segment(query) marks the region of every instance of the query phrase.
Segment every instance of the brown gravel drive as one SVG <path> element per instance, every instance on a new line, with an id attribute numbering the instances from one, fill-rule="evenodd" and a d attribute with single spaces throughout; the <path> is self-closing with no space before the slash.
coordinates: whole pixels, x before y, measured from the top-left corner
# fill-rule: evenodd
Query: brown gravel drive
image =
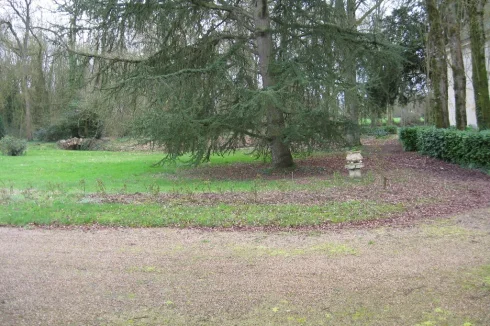
<path id="1" fill-rule="evenodd" d="M 177 229 L 113 229 L 83 230 L 0 228 L 0 325 L 462 325 L 490 325 L 490 209 L 486 208 L 455 216 L 433 220 L 422 220 L 404 227 L 350 228 L 341 230 L 274 232 L 232 232 Z"/>

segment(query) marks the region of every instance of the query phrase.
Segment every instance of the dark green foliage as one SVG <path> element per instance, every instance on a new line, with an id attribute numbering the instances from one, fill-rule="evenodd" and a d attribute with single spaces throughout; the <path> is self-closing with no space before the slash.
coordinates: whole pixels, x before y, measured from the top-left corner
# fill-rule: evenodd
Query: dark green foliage
<path id="1" fill-rule="evenodd" d="M 65 123 L 60 123 L 55 124 L 51 125 L 45 128 L 38 129 L 34 134 L 34 139 L 41 141 L 51 142 L 56 141 L 63 139 L 70 138 L 71 136 L 71 130 L 67 127 Z"/>
<path id="2" fill-rule="evenodd" d="M 402 144 L 404 150 L 407 151 L 417 151 L 417 134 L 418 128 L 416 127 L 401 127 L 399 131 L 399 139 Z"/>
<path id="3" fill-rule="evenodd" d="M 385 126 L 383 127 L 386 132 L 390 134 L 397 134 L 398 128 L 395 126 Z"/>
<path id="4" fill-rule="evenodd" d="M 0 115 L 0 139 L 1 139 L 6 135 L 6 131 L 3 123 L 2 117 Z"/>
<path id="5" fill-rule="evenodd" d="M 461 131 L 454 129 L 443 129 L 416 127 L 400 128 L 400 141 L 402 142 L 404 150 L 409 151 L 418 151 L 423 154 L 450 162 L 468 166 L 483 167 L 490 167 L 490 131 Z"/>
<path id="6" fill-rule="evenodd" d="M 35 134 L 35 139 L 42 141 L 56 141 L 73 137 L 84 138 L 94 138 L 98 139 L 102 136 L 103 124 L 95 112 L 88 110 L 74 110 L 67 114 L 60 121 L 45 128 L 39 129 Z"/>
<path id="7" fill-rule="evenodd" d="M 420 10 L 416 2 L 410 2 L 403 6 L 394 9 L 391 14 L 384 19 L 382 23 L 383 36 L 390 42 L 399 46 L 398 50 L 402 60 L 371 60 L 366 65 L 366 73 L 369 78 L 366 86 L 366 90 L 368 97 L 368 104 L 370 105 L 372 113 L 385 114 L 387 105 L 393 105 L 396 99 L 402 104 L 406 104 L 411 99 L 419 95 L 425 86 L 426 80 L 426 64 L 425 60 L 426 54 L 425 36 L 426 30 L 426 19 L 425 12 Z"/>
<path id="8" fill-rule="evenodd" d="M 116 6 L 113 2 L 84 0 L 80 4 L 80 16 L 90 17 L 90 27 L 96 32 L 92 52 L 102 55 L 87 55 L 101 72 L 97 78 L 109 104 L 112 97 L 131 96 L 138 111 L 133 131 L 135 136 L 164 147 L 170 160 L 189 152 L 194 163 L 205 161 L 212 154 L 223 154 L 236 149 L 246 141 L 260 155 L 272 155 L 274 165 L 289 164 L 290 151 L 305 152 L 343 142 L 343 131 L 352 129 L 342 115 L 351 110 L 339 98 L 344 97 L 357 103 L 360 90 L 356 76 L 357 62 L 377 62 L 380 57 L 387 64 L 401 60 L 400 49 L 395 48 L 372 33 L 355 31 L 336 11 L 332 3 L 321 0 L 299 2 L 291 0 L 251 1 L 128 1 Z M 126 44 L 129 39 L 138 40 L 137 50 L 132 44 Z M 268 9 L 259 14 L 255 5 L 260 5 Z"/>
<path id="9" fill-rule="evenodd" d="M 374 127 L 366 126 L 362 126 L 361 129 L 361 134 L 364 135 L 370 136 L 374 136 L 378 138 L 386 136 L 392 134 L 396 134 L 397 132 L 397 127 L 395 126 L 382 126 Z"/>
<path id="10" fill-rule="evenodd" d="M 0 141 L 0 151 L 1 151 L 3 155 L 12 156 L 19 156 L 24 155 L 27 147 L 27 142 L 24 140 L 16 138 L 12 136 L 4 136 Z"/>

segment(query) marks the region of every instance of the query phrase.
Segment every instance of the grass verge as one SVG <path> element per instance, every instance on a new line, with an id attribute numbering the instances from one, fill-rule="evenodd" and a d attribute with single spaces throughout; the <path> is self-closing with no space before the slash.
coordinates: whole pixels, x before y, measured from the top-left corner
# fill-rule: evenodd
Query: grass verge
<path id="1" fill-rule="evenodd" d="M 359 201 L 333 202 L 323 205 L 307 206 L 295 204 L 283 205 L 260 205 L 250 204 L 230 205 L 194 206 L 174 204 L 162 205 L 150 203 L 146 204 L 87 204 L 59 202 L 55 201 L 47 204 L 28 202 L 13 202 L 4 206 L 0 215 L 0 225 L 11 225 L 22 226 L 30 224 L 47 225 L 78 225 L 97 224 L 107 226 L 150 227 L 172 226 L 179 227 L 230 227 L 263 226 L 293 227 L 375 219 L 384 217 L 391 213 L 403 211 L 403 205 L 383 204 L 372 201 Z"/>

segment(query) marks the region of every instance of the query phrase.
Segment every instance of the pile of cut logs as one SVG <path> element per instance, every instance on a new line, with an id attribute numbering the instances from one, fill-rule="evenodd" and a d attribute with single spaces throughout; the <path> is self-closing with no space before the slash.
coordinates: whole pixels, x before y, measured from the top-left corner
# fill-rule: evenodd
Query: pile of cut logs
<path id="1" fill-rule="evenodd" d="M 79 138 L 75 137 L 73 138 L 72 138 L 64 140 L 60 140 L 57 142 L 57 146 L 61 149 L 68 150 L 80 150 L 81 147 L 84 140 L 83 138 Z"/>

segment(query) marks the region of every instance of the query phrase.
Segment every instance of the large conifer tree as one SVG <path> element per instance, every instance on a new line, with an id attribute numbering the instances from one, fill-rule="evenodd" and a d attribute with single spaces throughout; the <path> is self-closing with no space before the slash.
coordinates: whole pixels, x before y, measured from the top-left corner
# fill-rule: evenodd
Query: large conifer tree
<path id="1" fill-rule="evenodd" d="M 84 39 L 91 39 L 90 49 L 71 48 L 72 51 L 95 59 L 93 64 L 101 74 L 99 86 L 116 94 L 132 94 L 140 112 L 135 128 L 139 136 L 163 145 L 171 158 L 190 152 L 195 163 L 207 159 L 211 153 L 222 153 L 237 148 L 246 138 L 260 154 L 270 153 L 275 167 L 287 167 L 293 164 L 292 151 L 304 151 L 341 141 L 348 122 L 339 113 L 348 93 L 356 83 L 345 78 L 345 69 L 339 67 L 338 54 L 354 48 L 357 56 L 377 54 L 385 60 L 397 57 L 388 47 L 379 43 L 374 35 L 360 32 L 336 23 L 336 10 L 325 0 L 298 1 L 294 0 L 104 0 L 95 2 L 90 0 L 77 0 L 79 20 L 89 32 Z"/>

